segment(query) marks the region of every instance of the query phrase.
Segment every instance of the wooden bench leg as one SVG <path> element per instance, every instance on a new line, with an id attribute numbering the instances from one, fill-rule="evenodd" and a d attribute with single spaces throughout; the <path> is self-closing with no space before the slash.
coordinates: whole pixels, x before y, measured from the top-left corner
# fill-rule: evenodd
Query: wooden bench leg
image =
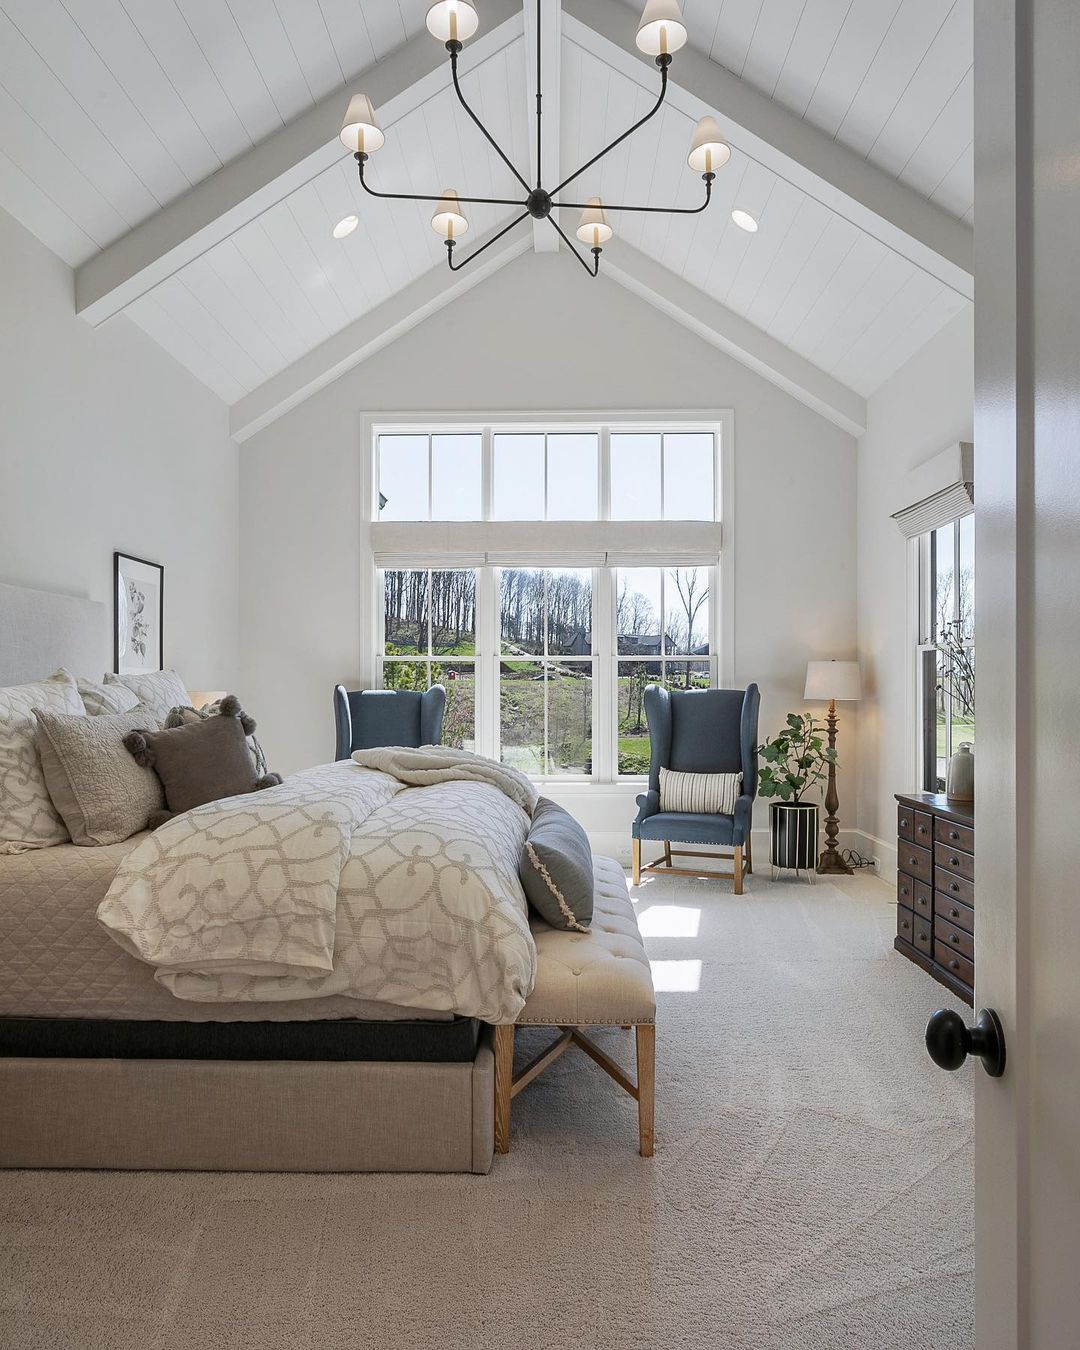
<path id="1" fill-rule="evenodd" d="M 735 846 L 733 851 L 734 873 L 734 892 L 737 896 L 743 894 L 743 850 L 742 846 Z"/>
<path id="2" fill-rule="evenodd" d="M 632 840 L 632 885 L 636 887 L 640 885 L 641 875 L 641 840 L 636 838 Z"/>
<path id="3" fill-rule="evenodd" d="M 655 1026 L 643 1024 L 636 1026 L 638 1107 L 639 1115 L 639 1152 L 642 1157 L 652 1157 L 654 1150 L 655 1049 Z"/>
<path id="4" fill-rule="evenodd" d="M 515 1026 L 509 1024 L 495 1026 L 495 1151 L 500 1154 L 509 1153 Z"/>

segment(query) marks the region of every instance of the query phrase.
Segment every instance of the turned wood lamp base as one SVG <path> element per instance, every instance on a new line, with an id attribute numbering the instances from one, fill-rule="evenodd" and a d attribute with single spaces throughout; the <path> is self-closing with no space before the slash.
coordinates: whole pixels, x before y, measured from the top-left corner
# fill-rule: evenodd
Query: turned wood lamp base
<path id="1" fill-rule="evenodd" d="M 839 804 L 835 774 L 835 764 L 830 761 L 828 773 L 828 785 L 824 803 L 827 813 L 825 826 L 826 846 L 819 859 L 816 870 L 819 875 L 854 875 L 853 869 L 841 856 L 837 843 L 839 828 L 837 812 Z M 830 699 L 826 721 L 828 729 L 828 748 L 835 751 L 837 726 L 836 706 L 835 699 Z"/>

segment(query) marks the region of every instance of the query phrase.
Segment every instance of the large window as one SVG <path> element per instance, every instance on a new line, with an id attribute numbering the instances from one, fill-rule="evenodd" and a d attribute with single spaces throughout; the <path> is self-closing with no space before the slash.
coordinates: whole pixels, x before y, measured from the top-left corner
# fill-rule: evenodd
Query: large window
<path id="1" fill-rule="evenodd" d="M 514 426 L 376 430 L 373 517 L 391 536 L 376 535 L 380 682 L 387 688 L 423 688 L 440 681 L 449 695 L 443 742 L 497 757 L 533 776 L 607 781 L 646 774 L 650 760 L 643 691 L 650 682 L 677 689 L 706 688 L 717 682 L 719 545 L 717 480 L 720 450 L 718 430 L 704 427 L 558 426 L 547 428 Z M 393 562 L 380 563 L 380 538 L 392 539 Z"/>
<path id="2" fill-rule="evenodd" d="M 975 743 L 975 517 L 971 513 L 927 533 L 919 538 L 919 687 L 921 776 L 923 791 L 944 792 L 948 760 L 962 742 Z"/>

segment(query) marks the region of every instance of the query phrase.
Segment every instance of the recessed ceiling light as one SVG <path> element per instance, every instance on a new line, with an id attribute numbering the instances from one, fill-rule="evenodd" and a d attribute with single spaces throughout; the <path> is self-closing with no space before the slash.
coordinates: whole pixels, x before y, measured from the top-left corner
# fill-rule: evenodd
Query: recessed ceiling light
<path id="1" fill-rule="evenodd" d="M 332 234 L 335 239 L 343 239 L 352 233 L 357 227 L 359 223 L 358 215 L 350 214 L 341 219 L 333 226 Z"/>
<path id="2" fill-rule="evenodd" d="M 737 226 L 746 231 L 752 233 L 758 231 L 758 223 L 756 219 L 747 212 L 740 209 L 736 209 L 731 212 L 731 219 Z"/>

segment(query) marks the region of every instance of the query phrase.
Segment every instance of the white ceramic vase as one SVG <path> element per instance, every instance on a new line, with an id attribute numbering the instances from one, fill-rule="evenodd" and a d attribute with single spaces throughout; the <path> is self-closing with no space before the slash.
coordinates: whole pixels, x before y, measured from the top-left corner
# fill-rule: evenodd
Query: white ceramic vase
<path id="1" fill-rule="evenodd" d="M 949 760 L 946 779 L 946 795 L 948 799 L 960 802 L 970 802 L 974 800 L 975 775 L 975 762 L 971 744 L 963 741 Z"/>

